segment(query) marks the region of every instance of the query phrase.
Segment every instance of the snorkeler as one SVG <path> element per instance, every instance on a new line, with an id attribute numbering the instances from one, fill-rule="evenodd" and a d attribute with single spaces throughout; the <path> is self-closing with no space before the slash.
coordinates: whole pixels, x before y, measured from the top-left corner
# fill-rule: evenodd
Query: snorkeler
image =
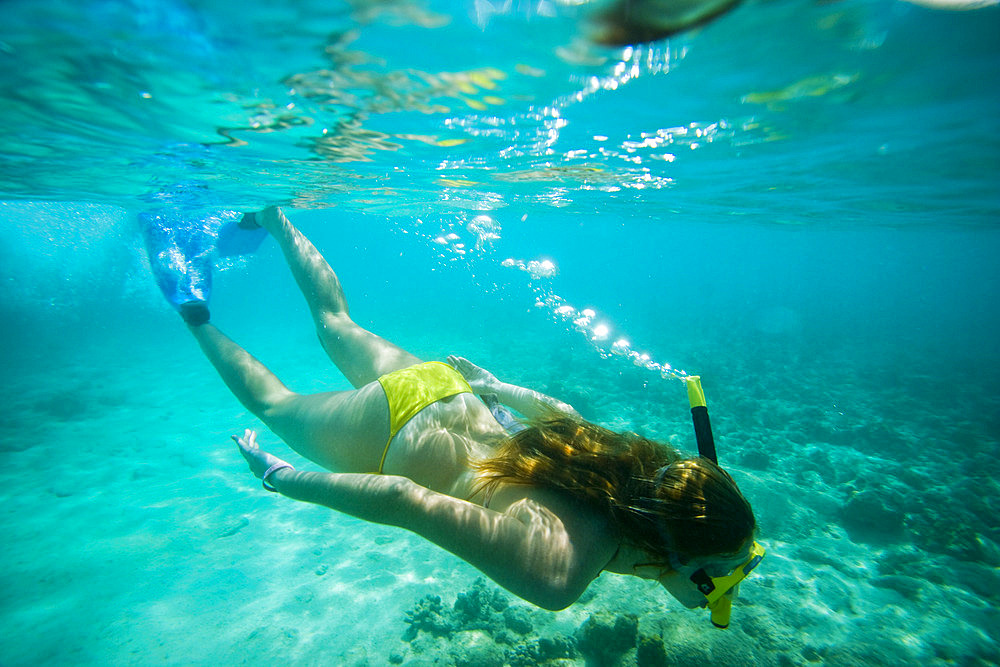
<path id="1" fill-rule="evenodd" d="M 656 580 L 687 607 L 705 606 L 706 594 L 691 577 L 742 577 L 755 555 L 753 512 L 729 475 L 705 458 L 683 459 L 675 450 L 632 433 L 616 433 L 584 421 L 570 405 L 532 390 L 508 384 L 461 357 L 425 362 L 353 322 L 338 277 L 312 243 L 275 207 L 244 219 L 244 228 L 259 224 L 277 241 L 310 308 L 322 346 L 355 390 L 307 395 L 294 393 L 263 365 L 211 324 L 207 304 L 196 297 L 192 305 L 175 304 L 186 316 L 189 329 L 236 398 L 295 451 L 331 472 L 302 471 L 259 448 L 254 430 L 233 437 L 250 468 L 268 490 L 369 521 L 408 529 L 472 564 L 504 588 L 538 606 L 554 610 L 568 607 L 604 571 Z M 501 403 L 525 416 L 526 423 L 503 426 L 487 406 Z"/>
<path id="2" fill-rule="evenodd" d="M 740 4 L 742 0 L 583 0 L 582 4 L 592 7 L 587 14 L 587 34 L 593 42 L 606 46 L 626 46 L 661 40 L 683 32 L 701 27 L 734 9 Z M 981 9 L 996 6 L 1000 0 L 904 0 L 911 3 L 938 10 L 964 11 Z"/>
<path id="3" fill-rule="evenodd" d="M 615 0 L 604 2 L 600 0 L 592 3 L 597 9 L 590 13 L 591 37 L 596 43 L 611 46 L 633 45 L 662 39 L 705 24 L 736 7 L 741 0 Z"/>

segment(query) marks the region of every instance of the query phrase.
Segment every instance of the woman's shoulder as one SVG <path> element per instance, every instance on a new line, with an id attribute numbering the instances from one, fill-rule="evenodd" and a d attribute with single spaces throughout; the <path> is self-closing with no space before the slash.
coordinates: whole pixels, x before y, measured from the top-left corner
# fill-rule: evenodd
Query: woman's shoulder
<path id="1" fill-rule="evenodd" d="M 536 519 L 539 513 L 545 514 L 562 526 L 574 540 L 586 539 L 592 541 L 599 547 L 603 545 L 617 547 L 617 535 L 608 517 L 598 510 L 560 491 L 527 485 L 508 484 L 499 486 L 488 503 L 489 509 L 514 516 L 524 515 L 527 519 Z"/>

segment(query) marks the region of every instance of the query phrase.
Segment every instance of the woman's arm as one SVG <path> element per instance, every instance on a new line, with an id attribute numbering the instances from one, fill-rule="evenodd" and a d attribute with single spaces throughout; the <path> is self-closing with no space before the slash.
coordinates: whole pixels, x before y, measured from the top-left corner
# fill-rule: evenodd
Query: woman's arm
<path id="1" fill-rule="evenodd" d="M 577 599 L 610 559 L 615 546 L 608 542 L 606 525 L 599 518 L 569 507 L 559 497 L 547 498 L 543 490 L 533 494 L 545 499 L 544 505 L 531 497 L 513 503 L 503 514 L 423 487 L 406 478 L 398 476 L 297 471 L 289 466 L 273 470 L 266 480 L 277 492 L 294 499 L 324 506 L 360 519 L 410 530 L 468 562 L 504 588 L 534 604 L 552 610 L 563 609 Z M 285 462 L 259 449 L 255 434 L 250 430 L 241 438 L 234 438 L 258 479 L 268 470 Z"/>
<path id="2" fill-rule="evenodd" d="M 591 540 L 583 539 L 577 544 L 561 519 L 546 507 L 531 500 L 520 501 L 503 514 L 427 489 L 404 477 L 379 475 L 305 472 L 282 468 L 268 478 L 278 492 L 291 498 L 324 506 L 360 519 L 410 530 L 468 562 L 504 588 L 532 603 L 549 610 L 560 610 L 574 602 L 600 573 L 610 554 L 597 553 Z"/>
<path id="3" fill-rule="evenodd" d="M 450 355 L 447 361 L 460 372 L 477 394 L 495 394 L 499 401 L 530 419 L 540 418 L 552 412 L 560 412 L 576 417 L 580 417 L 579 413 L 567 403 L 533 390 L 500 381 L 495 376 L 464 358 Z"/>

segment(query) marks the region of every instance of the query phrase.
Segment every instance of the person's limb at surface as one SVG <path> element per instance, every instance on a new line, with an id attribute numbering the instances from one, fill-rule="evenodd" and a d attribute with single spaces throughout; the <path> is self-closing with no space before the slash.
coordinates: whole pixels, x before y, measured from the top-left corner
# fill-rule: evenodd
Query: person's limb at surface
<path id="1" fill-rule="evenodd" d="M 361 387 L 392 371 L 419 363 L 420 359 L 388 341 L 360 327 L 350 318 L 348 306 L 338 277 L 318 250 L 288 219 L 278 207 L 272 207 L 255 214 L 255 220 L 275 238 L 310 309 L 323 348 L 353 386 Z"/>
<path id="2" fill-rule="evenodd" d="M 463 375 L 477 394 L 495 394 L 499 401 L 530 419 L 543 417 L 553 412 L 563 413 L 575 417 L 580 417 L 579 413 L 567 403 L 533 390 L 500 381 L 492 374 L 464 358 L 452 355 L 448 357 L 448 362 Z"/>

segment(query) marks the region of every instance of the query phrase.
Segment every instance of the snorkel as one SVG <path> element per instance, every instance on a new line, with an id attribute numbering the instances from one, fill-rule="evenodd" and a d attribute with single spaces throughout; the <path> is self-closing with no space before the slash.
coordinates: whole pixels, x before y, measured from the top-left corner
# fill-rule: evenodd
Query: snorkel
<path id="1" fill-rule="evenodd" d="M 701 606 L 710 609 L 712 625 L 723 630 L 729 626 L 732 602 L 737 593 L 739 583 L 758 565 L 765 554 L 764 548 L 754 541 L 748 559 L 725 576 L 719 577 L 712 577 L 702 568 L 693 573 L 690 579 L 706 599 Z M 699 455 L 710 460 L 718 466 L 718 461 L 705 398 L 699 375 L 685 377 Z"/>

